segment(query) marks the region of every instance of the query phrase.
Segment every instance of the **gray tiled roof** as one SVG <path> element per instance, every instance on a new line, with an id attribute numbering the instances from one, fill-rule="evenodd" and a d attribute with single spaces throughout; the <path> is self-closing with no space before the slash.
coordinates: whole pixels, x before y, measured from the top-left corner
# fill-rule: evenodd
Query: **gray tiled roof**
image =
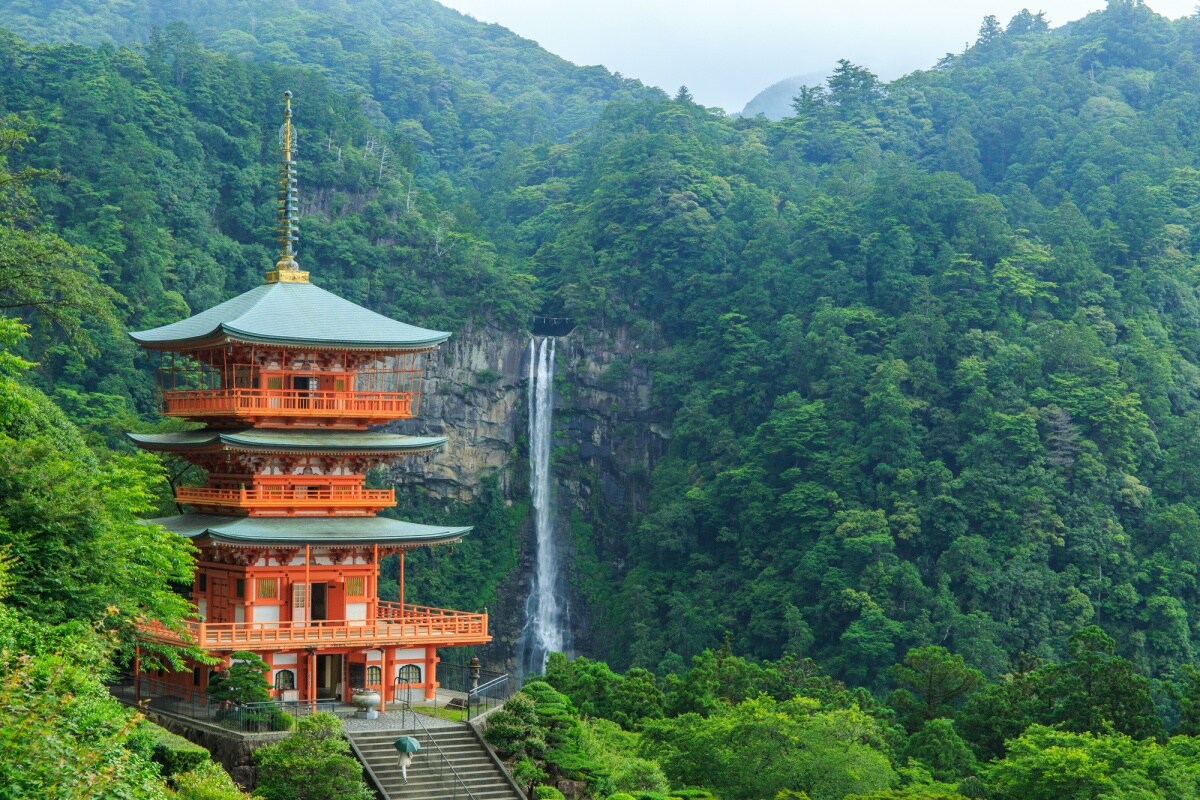
<path id="1" fill-rule="evenodd" d="M 447 437 L 421 437 L 375 432 L 272 429 L 219 430 L 203 429 L 199 430 L 152 434 L 126 433 L 128 438 L 144 449 L 175 452 L 181 451 L 221 449 L 303 453 L 327 452 L 378 453 L 399 455 L 418 454 L 440 449 L 447 441 Z"/>
<path id="2" fill-rule="evenodd" d="M 283 344 L 391 350 L 428 349 L 450 338 L 450 333 L 417 327 L 378 314 L 309 283 L 280 283 L 262 285 L 205 311 L 174 323 L 129 335 L 139 344 L 150 349 L 169 350 L 202 346 L 228 340 L 266 344 Z"/>
<path id="3" fill-rule="evenodd" d="M 472 527 L 449 527 L 426 525 L 379 517 L 332 518 L 328 517 L 241 517 L 195 514 L 184 514 L 149 521 L 190 539 L 206 538 L 232 544 L 311 544 L 325 546 L 375 544 L 387 545 L 416 546 L 455 543 L 471 531 Z"/>

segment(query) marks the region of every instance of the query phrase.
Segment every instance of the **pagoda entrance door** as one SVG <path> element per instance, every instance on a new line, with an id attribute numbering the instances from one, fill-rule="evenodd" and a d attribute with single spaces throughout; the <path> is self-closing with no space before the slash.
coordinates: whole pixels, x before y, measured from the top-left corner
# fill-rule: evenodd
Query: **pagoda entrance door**
<path id="1" fill-rule="evenodd" d="M 310 619 L 314 622 L 324 621 L 328 618 L 327 587 L 327 583 L 314 583 L 311 587 L 312 592 L 311 615 Z"/>
<path id="2" fill-rule="evenodd" d="M 295 393 L 298 408 L 308 408 L 310 404 L 309 402 L 310 392 L 316 390 L 318 382 L 317 378 L 309 376 L 293 376 L 292 383 L 292 387 Z"/>
<path id="3" fill-rule="evenodd" d="M 341 698 L 344 694 L 343 681 L 344 655 L 320 655 L 316 656 L 317 668 L 317 699 Z"/>

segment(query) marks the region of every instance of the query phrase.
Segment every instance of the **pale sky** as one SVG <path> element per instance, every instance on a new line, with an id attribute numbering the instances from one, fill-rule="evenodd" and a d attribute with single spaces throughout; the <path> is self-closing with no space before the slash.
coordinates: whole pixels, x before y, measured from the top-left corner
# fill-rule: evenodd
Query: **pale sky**
<path id="1" fill-rule="evenodd" d="M 438 0 L 481 21 L 497 23 L 580 66 L 598 64 L 672 93 L 682 85 L 688 86 L 697 102 L 736 113 L 760 90 L 791 75 L 830 71 L 841 57 L 868 68 L 886 80 L 933 65 L 938 58 L 975 40 L 982 18 L 993 13 L 1004 26 L 1021 8 L 1044 12 L 1053 28 L 1106 6 L 1105 0 L 900 0 L 635 0 Z M 1197 0 L 1147 0 L 1146 5 L 1172 19 L 1195 13 Z"/>

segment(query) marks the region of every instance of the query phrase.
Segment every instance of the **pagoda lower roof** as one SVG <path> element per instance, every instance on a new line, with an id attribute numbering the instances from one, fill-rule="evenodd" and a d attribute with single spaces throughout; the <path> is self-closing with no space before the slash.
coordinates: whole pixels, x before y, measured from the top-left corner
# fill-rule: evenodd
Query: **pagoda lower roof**
<path id="1" fill-rule="evenodd" d="M 183 514 L 149 521 L 190 539 L 230 545 L 315 545 L 332 547 L 376 544 L 393 547 L 410 547 L 457 543 L 472 527 L 448 527 L 427 525 L 379 517 L 338 518 L 320 517 L 294 517 L 284 518 L 242 517 L 196 514 Z"/>
<path id="2" fill-rule="evenodd" d="M 173 452 L 247 451 L 314 454 L 318 453 L 349 454 L 416 455 L 439 450 L 447 441 L 447 437 L 421 437 L 365 431 L 266 429 L 247 428 L 239 430 L 205 429 L 154 434 L 126 433 L 128 438 L 144 449 Z"/>
<path id="3" fill-rule="evenodd" d="M 129 334 L 134 341 L 145 348 L 181 352 L 234 342 L 287 346 L 391 351 L 428 350 L 449 338 L 450 333 L 417 327 L 378 314 L 309 283 L 280 282 L 262 285 L 191 317 L 156 328 Z"/>

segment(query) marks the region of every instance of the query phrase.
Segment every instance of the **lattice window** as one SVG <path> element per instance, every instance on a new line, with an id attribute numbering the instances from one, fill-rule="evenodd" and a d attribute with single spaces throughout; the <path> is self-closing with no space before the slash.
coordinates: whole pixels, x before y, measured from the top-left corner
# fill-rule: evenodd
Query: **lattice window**
<path id="1" fill-rule="evenodd" d="M 367 683 L 370 685 L 379 685 L 382 681 L 382 669 L 378 666 L 369 666 L 367 669 Z"/>
<path id="2" fill-rule="evenodd" d="M 275 578 L 257 578 L 257 599 L 276 599 L 278 596 L 278 580 Z"/>
<path id="3" fill-rule="evenodd" d="M 306 585 L 302 583 L 293 583 L 293 602 L 292 604 L 295 609 L 306 609 L 307 601 Z"/>
<path id="4" fill-rule="evenodd" d="M 245 598 L 245 579 L 241 578 L 237 578 L 235 581 L 235 596 L 238 598 Z"/>
<path id="5" fill-rule="evenodd" d="M 366 595 L 366 580 L 365 576 L 346 577 L 346 590 L 347 596 L 358 597 Z"/>
<path id="6" fill-rule="evenodd" d="M 397 679 L 397 683 L 420 684 L 422 679 L 421 668 L 414 664 L 407 664 L 400 667 Z"/>

